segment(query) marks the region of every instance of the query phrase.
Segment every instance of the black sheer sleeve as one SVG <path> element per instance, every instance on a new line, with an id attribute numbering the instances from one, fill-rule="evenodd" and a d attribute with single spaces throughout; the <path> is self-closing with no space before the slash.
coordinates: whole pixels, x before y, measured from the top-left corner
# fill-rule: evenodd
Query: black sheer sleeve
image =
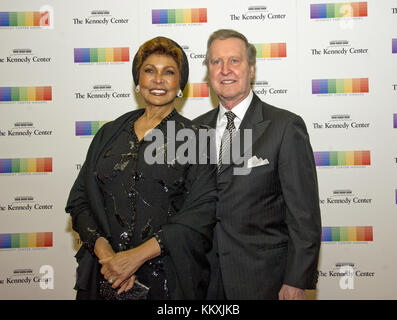
<path id="1" fill-rule="evenodd" d="M 77 232 L 84 246 L 93 254 L 96 240 L 103 235 L 99 229 L 91 212 L 85 190 L 85 176 L 87 173 L 87 166 L 85 162 L 71 190 L 67 205 L 65 211 L 71 214 L 73 230 Z"/>

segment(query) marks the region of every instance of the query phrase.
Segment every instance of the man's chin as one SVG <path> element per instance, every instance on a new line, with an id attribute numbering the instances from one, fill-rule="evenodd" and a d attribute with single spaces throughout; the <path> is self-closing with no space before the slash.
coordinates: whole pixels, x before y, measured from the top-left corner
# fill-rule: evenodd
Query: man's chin
<path id="1" fill-rule="evenodd" d="M 237 105 L 238 104 L 245 99 L 248 95 L 249 94 L 243 94 L 239 95 L 223 93 L 224 94 L 218 94 L 218 97 L 220 102 L 225 108 L 230 109 Z"/>

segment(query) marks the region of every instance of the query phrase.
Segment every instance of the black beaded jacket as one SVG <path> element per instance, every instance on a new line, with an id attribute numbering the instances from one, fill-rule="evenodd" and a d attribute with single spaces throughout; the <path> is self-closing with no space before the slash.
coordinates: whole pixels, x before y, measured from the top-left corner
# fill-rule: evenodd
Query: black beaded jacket
<path id="1" fill-rule="evenodd" d="M 161 223 L 148 232 L 147 239 L 155 235 L 161 245 L 164 258 L 164 268 L 168 283 L 170 299 L 205 299 L 209 278 L 209 265 L 205 255 L 211 250 L 217 197 L 216 174 L 216 165 L 195 161 L 183 164 L 179 163 L 149 164 L 143 160 L 144 149 L 150 145 L 147 141 L 136 155 L 132 154 L 139 166 L 139 175 L 154 177 L 136 185 L 136 191 L 145 196 L 145 202 L 151 203 L 150 210 L 156 210 L 163 216 Z M 88 150 L 86 159 L 70 192 L 65 211 L 71 214 L 73 230 L 78 233 L 83 244 L 75 256 L 78 264 L 75 289 L 89 292 L 88 299 L 98 299 L 98 278 L 100 266 L 93 250 L 96 239 L 100 236 L 106 237 L 116 252 L 123 249 L 119 239 L 115 239 L 113 227 L 117 219 L 106 208 L 106 201 L 100 186 L 101 181 L 98 172 L 98 160 L 112 144 L 116 138 L 143 114 L 144 109 L 140 109 L 125 114 L 113 121 L 106 123 L 95 136 Z M 167 122 L 174 121 L 176 134 L 182 129 L 190 129 L 196 132 L 198 128 L 189 120 L 180 115 L 174 110 L 158 127 L 167 138 Z M 150 208 L 142 205 L 136 214 L 141 214 Z M 184 143 L 173 138 L 176 150 Z M 139 245 L 139 241 L 135 240 L 132 246 Z M 167 149 L 167 142 L 162 149 Z M 168 192 L 161 192 L 162 188 Z"/>

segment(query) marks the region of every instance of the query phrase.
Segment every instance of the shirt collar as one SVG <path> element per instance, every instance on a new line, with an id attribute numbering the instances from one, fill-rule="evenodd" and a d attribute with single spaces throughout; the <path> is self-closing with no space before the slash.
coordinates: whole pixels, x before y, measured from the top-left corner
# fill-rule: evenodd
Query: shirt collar
<path id="1" fill-rule="evenodd" d="M 222 118 L 227 111 L 232 111 L 237 117 L 241 121 L 244 117 L 247 110 L 252 101 L 253 97 L 253 92 L 251 89 L 247 97 L 237 105 L 230 110 L 226 109 L 220 102 L 219 104 L 219 108 L 218 121 Z"/>

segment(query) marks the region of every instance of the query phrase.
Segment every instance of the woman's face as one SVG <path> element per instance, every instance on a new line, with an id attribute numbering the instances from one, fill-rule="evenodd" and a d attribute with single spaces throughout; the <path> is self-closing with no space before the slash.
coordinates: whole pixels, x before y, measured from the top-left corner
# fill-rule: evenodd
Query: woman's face
<path id="1" fill-rule="evenodd" d="M 170 106 L 175 99 L 180 88 L 180 73 L 177 64 L 173 58 L 167 55 L 163 55 L 154 53 L 148 56 L 141 66 L 140 71 L 139 78 L 140 92 L 148 107 L 149 106 Z"/>

